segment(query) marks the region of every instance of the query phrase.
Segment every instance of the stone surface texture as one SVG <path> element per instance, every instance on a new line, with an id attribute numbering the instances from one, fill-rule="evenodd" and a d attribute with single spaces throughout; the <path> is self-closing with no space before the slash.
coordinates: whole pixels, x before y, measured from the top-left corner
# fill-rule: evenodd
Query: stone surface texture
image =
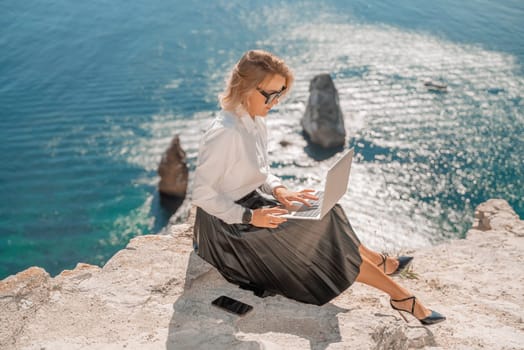
<path id="1" fill-rule="evenodd" d="M 524 349 L 524 325 L 522 315 L 524 308 L 524 225 L 505 200 L 490 200 L 477 207 L 475 224 L 464 239 L 451 240 L 443 244 L 410 252 L 414 257 L 413 270 L 419 279 L 395 277 L 430 307 L 446 315 L 446 322 L 424 328 L 415 319 L 406 324 L 389 305 L 389 299 L 384 293 L 367 286 L 357 283 L 331 302 L 321 307 L 302 304 L 279 296 L 260 298 L 225 281 L 216 270 L 192 252 L 192 217 L 186 224 L 169 226 L 168 234 L 135 237 L 103 267 L 82 264 L 53 278 L 41 268 L 33 267 L 0 281 L 0 349 L 53 349 L 331 349 Z M 253 311 L 242 317 L 227 313 L 211 305 L 212 299 L 224 294 L 254 306 Z"/>

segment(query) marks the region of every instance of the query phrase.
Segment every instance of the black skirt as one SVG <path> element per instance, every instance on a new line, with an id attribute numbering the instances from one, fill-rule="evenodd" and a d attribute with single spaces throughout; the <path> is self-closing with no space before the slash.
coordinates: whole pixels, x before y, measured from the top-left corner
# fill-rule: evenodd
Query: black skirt
<path id="1" fill-rule="evenodd" d="M 207 213 L 202 208 L 197 208 L 194 230 L 194 247 L 198 255 L 211 264 L 230 282 L 243 287 L 250 286 L 250 289 L 270 291 L 304 303 L 322 305 L 330 301 L 349 287 L 355 280 L 359 273 L 362 260 L 358 249 L 360 242 L 353 230 L 342 208 L 338 204 L 319 221 L 289 219 L 275 229 L 259 228 L 252 225 L 238 224 L 227 224 L 218 218 Z M 236 202 L 251 209 L 279 205 L 276 201 L 268 199 L 255 191 Z"/>

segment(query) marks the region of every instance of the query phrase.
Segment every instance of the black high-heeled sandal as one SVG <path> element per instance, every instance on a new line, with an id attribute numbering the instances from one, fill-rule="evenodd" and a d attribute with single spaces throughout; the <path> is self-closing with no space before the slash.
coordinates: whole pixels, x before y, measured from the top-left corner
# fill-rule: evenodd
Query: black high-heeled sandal
<path id="1" fill-rule="evenodd" d="M 393 309 L 399 312 L 402 318 L 408 323 L 408 321 L 402 312 L 405 312 L 410 314 L 418 320 L 421 324 L 426 325 L 430 325 L 438 323 L 444 321 L 446 317 L 439 313 L 435 311 L 430 309 L 431 313 L 430 315 L 422 319 L 418 319 L 414 314 L 414 309 L 416 301 L 416 296 L 410 296 L 410 297 L 403 299 L 398 300 L 390 299 L 390 304 Z M 395 307 L 392 302 L 402 302 L 412 299 L 411 311 Z"/>
<path id="2" fill-rule="evenodd" d="M 388 254 L 381 254 L 382 262 L 377 265 L 379 267 L 383 265 L 384 273 L 388 275 L 394 275 L 398 274 L 402 271 L 407 268 L 413 259 L 413 257 L 409 256 L 400 256 L 396 258 L 398 260 L 399 264 L 396 270 L 389 274 L 386 273 L 386 263 L 388 256 Z"/>

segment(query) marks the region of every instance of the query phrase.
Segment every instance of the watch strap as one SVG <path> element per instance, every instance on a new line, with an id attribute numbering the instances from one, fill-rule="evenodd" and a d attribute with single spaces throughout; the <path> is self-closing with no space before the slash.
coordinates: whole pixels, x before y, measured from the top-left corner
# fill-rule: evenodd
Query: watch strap
<path id="1" fill-rule="evenodd" d="M 242 223 L 244 224 L 248 224 L 251 222 L 253 213 L 251 209 L 247 208 L 245 208 L 242 217 Z"/>

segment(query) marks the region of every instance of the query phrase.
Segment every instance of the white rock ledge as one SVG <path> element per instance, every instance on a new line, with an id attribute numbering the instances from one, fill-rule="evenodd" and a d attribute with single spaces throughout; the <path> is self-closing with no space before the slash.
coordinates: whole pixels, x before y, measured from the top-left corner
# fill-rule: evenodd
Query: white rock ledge
<path id="1" fill-rule="evenodd" d="M 153 235 L 136 237 L 102 268 L 80 263 L 74 270 L 66 270 L 54 278 L 41 268 L 33 267 L 0 281 L 0 349 L 221 349 L 462 349 L 523 349 L 524 345 L 524 223 L 504 200 L 491 200 L 477 207 L 475 226 L 467 233 L 467 238 L 412 252 L 415 257 L 414 268 L 420 279 L 404 279 L 401 283 L 414 291 L 429 306 L 446 315 L 448 321 L 429 327 L 423 327 L 414 320 L 408 325 L 390 308 L 386 294 L 357 283 L 330 303 L 322 307 L 306 305 L 278 296 L 262 299 L 225 281 L 216 270 L 192 253 L 192 225 L 186 224 L 172 227 L 169 235 Z M 254 305 L 254 310 L 242 318 L 224 312 L 209 303 L 222 293 Z"/>

